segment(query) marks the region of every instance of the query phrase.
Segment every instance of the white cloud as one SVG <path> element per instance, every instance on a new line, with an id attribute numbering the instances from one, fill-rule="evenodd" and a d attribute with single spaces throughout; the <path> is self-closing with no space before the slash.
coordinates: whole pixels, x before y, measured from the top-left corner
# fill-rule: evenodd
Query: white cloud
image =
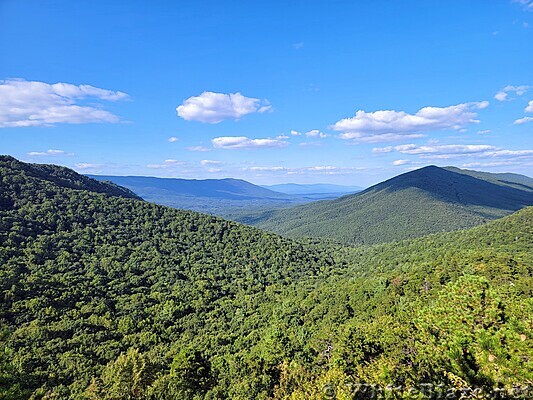
<path id="1" fill-rule="evenodd" d="M 200 164 L 204 166 L 209 165 L 216 165 L 221 164 L 221 161 L 213 160 L 202 160 L 201 159 Z"/>
<path id="2" fill-rule="evenodd" d="M 146 165 L 147 168 L 154 169 L 167 169 L 172 168 L 178 166 L 182 166 L 188 164 L 185 162 L 173 159 L 168 159 L 163 162 L 164 163 L 156 164 L 150 164 Z"/>
<path id="3" fill-rule="evenodd" d="M 510 161 L 505 161 L 483 162 L 478 162 L 466 163 L 461 165 L 462 168 L 470 168 L 489 167 L 498 167 L 505 166 L 518 165 L 522 165 L 522 161 L 512 161 L 508 160 Z"/>
<path id="4" fill-rule="evenodd" d="M 274 139 L 251 139 L 247 137 L 219 137 L 213 139 L 212 143 L 215 148 L 226 149 L 246 149 L 269 148 L 279 148 L 287 146 L 288 142 L 282 140 Z"/>
<path id="5" fill-rule="evenodd" d="M 388 147 L 377 148 L 373 148 L 372 151 L 374 153 L 389 153 L 395 150 L 393 146 L 386 146 Z"/>
<path id="6" fill-rule="evenodd" d="M 168 138 L 168 142 L 174 143 L 175 142 L 179 141 L 179 138 L 173 136 Z"/>
<path id="7" fill-rule="evenodd" d="M 487 134 L 491 132 L 491 130 L 481 130 L 476 132 L 478 133 L 476 134 L 482 135 Z"/>
<path id="8" fill-rule="evenodd" d="M 211 149 L 207 147 L 203 146 L 192 146 L 185 148 L 189 151 L 200 152 L 207 152 L 211 151 Z"/>
<path id="9" fill-rule="evenodd" d="M 400 160 L 396 160 L 391 163 L 395 166 L 399 166 L 409 164 L 410 162 L 410 160 L 402 159 L 398 159 Z"/>
<path id="10" fill-rule="evenodd" d="M 316 129 L 314 129 L 303 133 L 293 130 L 290 132 L 292 136 L 301 136 L 303 135 L 307 137 L 314 138 L 326 138 L 330 136 L 329 134 L 326 134 Z"/>
<path id="11" fill-rule="evenodd" d="M 497 100 L 500 101 L 505 101 L 507 99 L 508 95 L 506 92 L 500 91 L 493 97 Z"/>
<path id="12" fill-rule="evenodd" d="M 315 129 L 316 130 L 312 130 L 305 133 L 305 136 L 315 138 L 325 138 L 331 136 L 320 131 Z"/>
<path id="13" fill-rule="evenodd" d="M 119 117 L 103 109 L 101 104 L 95 105 L 94 99 L 109 101 L 127 100 L 129 96 L 123 92 L 106 90 L 87 85 L 75 85 L 64 83 L 51 84 L 35 81 L 28 81 L 20 79 L 0 80 L 0 128 L 26 127 L 37 126 L 49 126 L 60 123 L 80 124 L 85 123 L 117 123 L 121 121 Z M 90 106 L 82 103 L 84 99 L 92 99 Z"/>
<path id="14" fill-rule="evenodd" d="M 271 166 L 259 166 L 245 167 L 240 170 L 245 171 L 250 171 L 258 174 L 262 174 L 266 172 L 277 173 L 284 175 L 305 175 L 309 174 L 320 175 L 334 175 L 349 174 L 367 169 L 366 168 L 352 167 L 340 167 L 329 165 L 317 165 L 319 166 L 297 167 Z"/>
<path id="15" fill-rule="evenodd" d="M 51 150 L 43 151 L 36 151 L 28 152 L 27 155 L 32 156 L 74 156 L 74 153 L 67 152 L 63 150 L 59 150 L 49 149 Z"/>
<path id="16" fill-rule="evenodd" d="M 494 98 L 499 101 L 504 101 L 508 100 L 508 94 L 510 93 L 514 93 L 519 96 L 521 96 L 527 92 L 530 88 L 531 87 L 527 85 L 523 85 L 517 86 L 510 85 L 506 86 L 495 95 Z"/>
<path id="17" fill-rule="evenodd" d="M 532 113 L 533 113 L 533 100 L 532 100 L 528 102 L 528 106 L 526 106 L 525 111 L 525 112 Z"/>
<path id="18" fill-rule="evenodd" d="M 296 42 L 298 43 L 294 43 L 293 46 L 294 48 L 298 50 L 299 49 L 301 49 L 304 45 L 304 43 L 302 42 Z"/>
<path id="19" fill-rule="evenodd" d="M 219 168 L 209 168 L 206 170 L 210 173 L 216 173 L 221 171 L 221 169 Z"/>
<path id="20" fill-rule="evenodd" d="M 317 147 L 322 146 L 323 143 L 320 141 L 308 141 L 310 142 L 305 142 L 299 143 L 299 146 L 302 147 Z"/>
<path id="21" fill-rule="evenodd" d="M 515 126 L 516 125 L 519 125 L 527 123 L 533 121 L 533 117 L 524 117 L 519 119 L 518 119 L 514 121 Z"/>
<path id="22" fill-rule="evenodd" d="M 289 139 L 290 137 L 284 134 L 276 136 L 276 139 L 281 140 Z"/>
<path id="23" fill-rule="evenodd" d="M 75 167 L 80 170 L 95 169 L 101 168 L 103 166 L 102 164 L 86 163 L 78 163 L 74 165 L 76 166 Z"/>
<path id="24" fill-rule="evenodd" d="M 326 166 L 320 166 L 308 167 L 307 170 L 310 171 L 331 171 L 336 170 L 339 168 L 337 167 L 328 165 Z"/>
<path id="25" fill-rule="evenodd" d="M 272 108 L 267 100 L 262 100 L 255 98 L 248 98 L 239 93 L 228 94 L 209 92 L 203 92 L 201 95 L 188 98 L 181 105 L 176 108 L 178 115 L 182 118 L 189 121 L 197 121 L 205 123 L 216 124 L 228 119 L 232 119 L 237 120 L 246 115 L 252 113 L 262 113 L 271 110 Z"/>
<path id="26" fill-rule="evenodd" d="M 359 142 L 375 142 L 396 141 L 423 137 L 426 132 L 440 130 L 460 130 L 471 124 L 478 123 L 476 110 L 487 108 L 490 102 L 484 101 L 480 102 L 465 103 L 442 108 L 438 107 L 424 107 L 414 114 L 409 114 L 403 111 L 387 110 L 368 112 L 361 110 L 357 111 L 355 117 L 342 119 L 331 126 L 332 130 L 343 132 L 338 136 L 343 139 L 353 139 Z"/>
<path id="27" fill-rule="evenodd" d="M 512 150 L 504 149 L 489 145 L 422 145 L 409 144 L 405 145 L 400 145 L 392 147 L 378 148 L 373 149 L 373 153 L 382 153 L 395 151 L 404 154 L 415 155 L 425 159 L 446 159 L 471 156 L 496 158 L 501 157 L 528 157 L 533 156 L 533 150 Z"/>
<path id="28" fill-rule="evenodd" d="M 285 167 L 279 166 L 275 166 L 265 167 L 267 166 L 261 167 L 254 167 L 256 166 L 252 167 L 244 168 L 244 170 L 259 171 L 289 171 L 290 169 Z"/>

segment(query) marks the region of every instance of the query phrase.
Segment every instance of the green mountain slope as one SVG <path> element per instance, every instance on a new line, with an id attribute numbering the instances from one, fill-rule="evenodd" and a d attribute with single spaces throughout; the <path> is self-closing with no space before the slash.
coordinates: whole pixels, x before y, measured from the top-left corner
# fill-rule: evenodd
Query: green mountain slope
<path id="1" fill-rule="evenodd" d="M 13 202 L 0 213 L 0 399 L 72 398 L 77 399 L 298 399 L 321 398 L 326 387 L 336 391 L 339 398 L 360 383 L 397 386 L 397 397 L 409 396 L 408 388 L 424 383 L 460 388 L 478 386 L 488 390 L 496 385 L 504 389 L 532 380 L 533 266 L 533 207 L 475 229 L 436 235 L 400 243 L 354 248 L 300 243 L 228 221 L 191 212 L 172 209 L 134 199 L 112 196 L 57 182 L 51 176 L 26 174 L 26 164 L 9 162 L 0 165 L 0 193 Z"/>
<path id="2" fill-rule="evenodd" d="M 163 178 L 136 176 L 113 176 L 87 175 L 90 177 L 102 181 L 109 181 L 127 188 L 147 201 L 180 209 L 186 209 L 220 216 L 229 217 L 237 213 L 279 208 L 305 203 L 313 200 L 300 196 L 277 192 L 239 179 L 207 179 L 203 180 L 189 179 Z"/>
<path id="3" fill-rule="evenodd" d="M 330 201 L 318 202 L 282 210 L 276 210 L 241 217 L 239 221 L 290 237 L 313 237 L 326 238 L 346 243 L 368 244 L 393 241 L 416 237 L 438 232 L 455 230 L 476 226 L 489 220 L 502 217 L 533 203 L 533 185 L 529 186 L 530 178 L 508 174 L 499 175 L 473 172 L 456 169 L 446 169 L 430 166 L 395 177 L 371 187 L 362 192 Z"/>
<path id="4" fill-rule="evenodd" d="M 0 155 L 0 168 L 2 168 L 2 178 L 6 181 L 11 178 L 16 182 L 22 182 L 27 179 L 34 180 L 38 182 L 47 182 L 51 185 L 58 185 L 67 188 L 81 190 L 87 190 L 112 196 L 116 196 L 139 199 L 139 197 L 128 189 L 109 182 L 100 182 L 77 173 L 67 168 L 55 165 L 37 164 L 30 164 L 21 162 L 10 156 L 4 156 Z M 8 208 L 13 206 L 14 199 L 12 194 L 5 187 L 0 193 L 0 208 Z"/>
<path id="5" fill-rule="evenodd" d="M 223 354 L 234 354 L 228 372 L 237 382 L 247 371 L 240 371 L 239 359 L 257 339 L 254 329 L 267 323 L 260 307 L 270 286 L 272 297 L 281 288 L 301 278 L 314 276 L 332 265 L 331 257 L 319 249 L 308 247 L 246 226 L 188 211 L 181 211 L 141 201 L 94 192 L 108 186 L 70 172 L 69 179 L 56 180 L 54 167 L 50 175 L 32 173 L 34 166 L 7 159 L 0 165 L 0 194 L 11 201 L 11 206 L 0 211 L 0 336 L 7 349 L 0 360 L 0 388 L 12 387 L 17 400 L 43 386 L 43 394 L 52 389 L 60 398 L 68 398 L 68 393 L 85 390 L 106 364 L 133 347 L 149 354 L 155 372 L 167 371 L 174 357 L 197 336 L 202 337 L 202 345 L 196 350 L 209 351 L 209 356 L 221 362 Z M 255 391 L 266 390 L 273 382 L 264 381 Z M 83 182 L 89 184 L 84 191 Z"/>

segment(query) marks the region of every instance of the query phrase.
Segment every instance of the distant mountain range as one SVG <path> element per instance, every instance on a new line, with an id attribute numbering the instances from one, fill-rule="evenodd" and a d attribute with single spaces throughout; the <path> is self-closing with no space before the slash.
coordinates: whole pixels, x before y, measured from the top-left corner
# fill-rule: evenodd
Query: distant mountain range
<path id="1" fill-rule="evenodd" d="M 514 174 L 496 174 L 458 169 L 453 167 L 443 168 L 428 166 L 393 178 L 373 186 L 359 193 L 341 197 L 335 200 L 316 202 L 281 210 L 272 210 L 239 217 L 238 221 L 291 237 L 310 237 L 325 238 L 345 243 L 356 244 L 369 244 L 395 241 L 445 231 L 449 231 L 476 226 L 490 220 L 502 217 L 529 205 L 533 205 L 533 179 L 526 176 Z"/>
<path id="2" fill-rule="evenodd" d="M 262 186 L 265 188 L 279 192 L 289 194 L 301 196 L 312 199 L 319 200 L 336 198 L 344 195 L 361 191 L 364 188 L 357 186 L 347 186 L 331 184 L 324 184 L 320 183 L 316 184 L 301 184 L 290 183 L 286 184 L 281 184 Z"/>
<path id="3" fill-rule="evenodd" d="M 345 187 L 333 185 L 307 185 L 279 185 L 291 187 L 293 191 L 276 191 L 266 187 L 262 187 L 240 179 L 208 179 L 204 180 L 148 177 L 140 176 L 113 176 L 87 175 L 91 178 L 101 181 L 108 181 L 127 188 L 147 201 L 176 208 L 192 210 L 227 217 L 244 212 L 253 212 L 261 210 L 282 208 L 304 203 L 319 199 L 326 199 L 339 197 L 349 191 Z"/>

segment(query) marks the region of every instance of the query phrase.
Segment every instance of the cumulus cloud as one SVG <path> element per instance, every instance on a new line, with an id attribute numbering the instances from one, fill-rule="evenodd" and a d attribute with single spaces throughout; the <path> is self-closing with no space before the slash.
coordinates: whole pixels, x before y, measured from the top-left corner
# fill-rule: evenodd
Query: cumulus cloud
<path id="1" fill-rule="evenodd" d="M 271 148 L 279 148 L 287 146 L 288 142 L 282 140 L 276 139 L 253 139 L 246 137 L 219 137 L 212 140 L 213 147 L 221 149 L 248 149 Z"/>
<path id="2" fill-rule="evenodd" d="M 514 121 L 515 126 L 516 125 L 519 125 L 527 123 L 533 121 L 533 117 L 524 117 L 519 119 L 518 119 Z"/>
<path id="3" fill-rule="evenodd" d="M 499 101 L 504 101 L 509 100 L 508 97 L 509 93 L 514 93 L 519 96 L 521 96 L 527 92 L 530 88 L 530 86 L 526 85 L 522 85 L 518 86 L 508 85 L 498 92 L 495 94 L 494 98 Z"/>
<path id="4" fill-rule="evenodd" d="M 46 151 L 32 151 L 27 153 L 28 156 L 74 156 L 74 153 L 67 152 L 63 150 L 58 150 L 50 149 Z"/>
<path id="5" fill-rule="evenodd" d="M 173 136 L 168 138 L 168 142 L 174 143 L 175 142 L 179 141 L 179 138 Z"/>
<path id="6" fill-rule="evenodd" d="M 228 94 L 209 92 L 204 92 L 200 95 L 187 98 L 181 105 L 176 108 L 178 115 L 182 118 L 189 121 L 197 121 L 205 123 L 216 124 L 228 119 L 232 119 L 237 120 L 248 114 L 255 113 L 262 113 L 273 109 L 267 100 L 246 97 L 239 93 L 232 93 Z"/>
<path id="7" fill-rule="evenodd" d="M 114 101 L 125 100 L 129 98 L 126 93 L 97 88 L 89 85 L 74 85 L 66 83 L 49 84 L 44 82 L 30 81 L 20 79 L 0 80 L 0 128 L 6 128 L 40 126 L 50 126 L 60 123 L 78 124 L 89 123 L 117 123 L 121 121 L 119 117 L 103 109 L 101 104 L 94 105 L 94 100 Z M 85 99 L 91 99 L 91 105 L 83 104 Z"/>
<path id="8" fill-rule="evenodd" d="M 482 157 L 526 157 L 533 156 L 533 150 L 512 150 L 504 149 L 489 145 L 425 145 L 405 144 L 407 145 L 390 146 L 382 148 L 377 148 L 373 149 L 373 153 L 389 153 L 395 151 L 404 154 L 415 155 L 425 159 L 446 159 L 471 156 Z"/>
<path id="9" fill-rule="evenodd" d="M 427 131 L 446 130 L 460 130 L 471 124 L 479 123 L 476 110 L 487 108 L 490 102 L 483 101 L 479 102 L 465 103 L 442 108 L 438 107 L 426 107 L 421 109 L 414 114 L 409 114 L 403 111 L 387 110 L 368 112 L 361 110 L 357 111 L 355 117 L 342 119 L 334 124 L 329 128 L 342 133 L 338 136 L 343 139 L 352 139 L 359 142 L 375 142 L 396 141 L 423 137 Z"/>
<path id="10" fill-rule="evenodd" d="M 500 91 L 493 97 L 497 100 L 500 101 L 505 101 L 507 99 L 508 95 L 506 92 Z"/>
<path id="11" fill-rule="evenodd" d="M 326 138 L 330 136 L 329 134 L 326 134 L 316 129 L 314 129 L 303 133 L 293 130 L 291 130 L 291 135 L 296 136 L 301 136 L 303 135 L 307 137 L 314 138 Z"/>
<path id="12" fill-rule="evenodd" d="M 398 159 L 400 160 L 396 160 L 391 163 L 395 166 L 399 166 L 409 164 L 410 162 L 410 160 L 402 159 Z"/>
<path id="13" fill-rule="evenodd" d="M 526 106 L 525 111 L 526 112 L 533 113 L 533 100 L 532 100 L 528 102 L 528 106 Z"/>
<path id="14" fill-rule="evenodd" d="M 305 136 L 313 138 L 325 138 L 331 136 L 329 135 L 324 133 L 319 130 L 315 130 L 317 129 L 313 130 L 312 130 L 305 133 Z"/>
<path id="15" fill-rule="evenodd" d="M 186 165 L 186 162 L 181 161 L 173 159 L 168 159 L 163 162 L 159 164 L 150 164 L 146 165 L 147 168 L 154 169 L 166 169 L 173 168 L 173 167 Z"/>

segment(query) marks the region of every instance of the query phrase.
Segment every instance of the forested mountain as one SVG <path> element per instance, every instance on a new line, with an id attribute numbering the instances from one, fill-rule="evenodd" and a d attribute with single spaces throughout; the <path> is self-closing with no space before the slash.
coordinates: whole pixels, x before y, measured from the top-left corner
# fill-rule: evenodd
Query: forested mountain
<path id="1" fill-rule="evenodd" d="M 87 175 L 90 177 L 102 181 L 109 181 L 129 189 L 147 201 L 176 208 L 197 211 L 215 215 L 228 217 L 240 212 L 251 212 L 264 209 L 274 209 L 308 202 L 314 199 L 282 193 L 262 187 L 240 179 L 207 179 L 203 180 L 189 179 L 163 178 L 136 176 L 113 176 Z"/>
<path id="2" fill-rule="evenodd" d="M 428 166 L 393 178 L 373 186 L 359 193 L 342 197 L 335 200 L 312 203 L 281 210 L 272 210 L 240 217 L 239 221 L 290 237 L 310 237 L 325 238 L 345 243 L 356 244 L 367 244 L 380 243 L 422 236 L 432 233 L 461 229 L 476 226 L 493 219 L 507 215 L 526 206 L 533 205 L 533 179 L 524 176 L 512 174 L 493 174 L 450 168 L 443 168 Z"/>
<path id="3" fill-rule="evenodd" d="M 140 198 L 135 194 L 126 188 L 117 185 L 111 182 L 101 182 L 76 173 L 76 172 L 68 168 L 55 165 L 23 163 L 10 156 L 4 156 L 0 155 L 0 166 L 4 172 L 0 177 L 7 179 L 5 174 L 9 171 L 16 171 L 16 175 L 19 176 L 18 180 L 26 179 L 30 179 L 36 182 L 47 181 L 53 184 L 72 189 L 84 190 L 88 190 L 93 192 L 106 194 L 112 196 L 119 196 L 129 198 Z M 0 207 L 4 208 L 8 208 L 12 206 L 12 199 L 8 190 L 3 190 L 0 193 Z"/>
<path id="4" fill-rule="evenodd" d="M 136 199 L 100 193 L 82 185 L 77 173 L 59 181 L 55 175 L 27 173 L 33 167 L 5 157 L 0 162 L 0 193 L 10 204 L 0 212 L 0 399 L 260 399 L 371 398 L 368 389 L 393 385 L 396 398 L 412 398 L 412 389 L 422 384 L 444 385 L 439 390 L 465 390 L 478 387 L 488 393 L 495 387 L 504 390 L 533 381 L 533 320 L 533 207 L 477 228 L 391 244 L 356 248 L 297 242 L 214 217 L 160 206 Z"/>

